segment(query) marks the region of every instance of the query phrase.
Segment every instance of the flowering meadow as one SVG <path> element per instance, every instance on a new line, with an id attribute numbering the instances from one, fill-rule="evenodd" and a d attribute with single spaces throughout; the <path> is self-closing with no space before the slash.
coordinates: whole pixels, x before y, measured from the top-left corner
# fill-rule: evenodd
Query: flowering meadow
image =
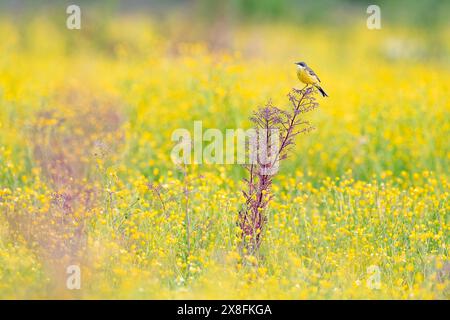
<path id="1" fill-rule="evenodd" d="M 20 23 L 9 16 L 1 16 L 0 26 L 0 299 L 111 299 L 449 299 L 450 291 L 449 230 L 450 160 L 450 29 L 441 28 L 429 33 L 385 25 L 381 30 L 367 30 L 364 20 L 342 28 L 275 23 L 245 24 L 226 29 L 222 24 L 196 31 L 186 19 L 168 18 L 161 21 L 142 15 L 123 15 L 106 19 L 87 14 L 81 30 L 67 30 L 64 17 L 51 19 L 39 13 Z M 250 128 L 253 111 L 271 101 L 280 108 L 289 108 L 288 94 L 292 88 L 300 88 L 293 63 L 305 60 L 320 77 L 328 98 L 317 97 L 319 107 L 305 116 L 315 130 L 296 136 L 296 144 L 273 178 L 270 201 L 266 209 L 267 221 L 258 253 L 242 250 L 238 218 L 244 199 L 245 170 L 240 164 L 193 164 L 180 166 L 171 161 L 172 132 L 178 128 L 193 130 L 194 121 L 202 121 L 203 129 Z M 68 265 L 80 267 L 80 289 L 67 289 Z"/>

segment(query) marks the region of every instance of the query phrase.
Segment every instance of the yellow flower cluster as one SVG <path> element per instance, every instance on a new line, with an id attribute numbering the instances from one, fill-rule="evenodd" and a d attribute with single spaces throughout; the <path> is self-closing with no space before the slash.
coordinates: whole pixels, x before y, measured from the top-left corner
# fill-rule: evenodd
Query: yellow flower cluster
<path id="1" fill-rule="evenodd" d="M 251 27 L 242 27 L 220 48 L 214 48 L 202 34 L 184 40 L 182 29 L 168 23 L 166 33 L 145 18 L 117 18 L 105 21 L 99 31 L 88 25 L 76 34 L 55 22 L 35 17 L 22 26 L 8 19 L 0 20 L 0 211 L 0 298 L 207 298 L 304 299 L 329 298 L 448 299 L 450 292 L 449 268 L 450 122 L 450 71 L 448 63 L 420 50 L 428 41 L 449 38 L 448 30 L 440 30 L 433 40 L 402 30 L 384 29 L 378 33 L 355 27 L 352 31 L 272 25 L 258 25 L 258 38 Z M 237 214 L 241 208 L 244 171 L 239 165 L 201 165 L 177 166 L 170 160 L 171 134 L 177 128 L 193 129 L 193 121 L 202 120 L 204 128 L 249 129 L 251 112 L 270 98 L 282 108 L 288 106 L 286 94 L 297 83 L 293 61 L 306 60 L 320 76 L 329 98 L 319 100 L 320 107 L 310 118 L 317 130 L 299 137 L 293 155 L 284 162 L 274 180 L 262 245 L 258 257 L 241 252 Z M 66 289 L 67 265 L 81 266 L 81 290 Z M 412 41 L 407 52 L 391 50 L 391 43 L 401 43 L 406 36 Z M 443 42 L 441 49 L 450 52 L 450 47 Z"/>

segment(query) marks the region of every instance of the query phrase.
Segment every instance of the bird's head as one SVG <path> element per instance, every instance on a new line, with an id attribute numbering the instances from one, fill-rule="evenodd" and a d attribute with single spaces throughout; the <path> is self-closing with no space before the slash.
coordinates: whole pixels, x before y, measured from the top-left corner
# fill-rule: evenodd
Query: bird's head
<path id="1" fill-rule="evenodd" d="M 296 62 L 295 65 L 297 65 L 298 68 L 305 68 L 306 67 L 306 63 L 304 62 Z"/>

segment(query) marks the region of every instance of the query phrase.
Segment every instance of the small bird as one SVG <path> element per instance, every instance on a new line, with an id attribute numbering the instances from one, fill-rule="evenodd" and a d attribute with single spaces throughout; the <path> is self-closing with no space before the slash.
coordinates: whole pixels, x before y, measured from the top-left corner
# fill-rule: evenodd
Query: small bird
<path id="1" fill-rule="evenodd" d="M 321 82 L 317 75 L 315 73 L 311 68 L 307 66 L 305 62 L 299 62 L 295 63 L 297 66 L 297 76 L 299 80 L 303 83 L 307 85 L 312 85 L 316 87 L 319 90 L 323 97 L 328 97 L 328 96 L 324 90 L 323 90 L 319 84 Z"/>

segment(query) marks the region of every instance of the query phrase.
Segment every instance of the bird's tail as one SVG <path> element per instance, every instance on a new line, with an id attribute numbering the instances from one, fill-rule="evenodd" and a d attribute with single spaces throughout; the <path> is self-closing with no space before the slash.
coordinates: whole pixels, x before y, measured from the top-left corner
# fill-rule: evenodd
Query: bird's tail
<path id="1" fill-rule="evenodd" d="M 328 97 L 328 96 L 324 90 L 318 85 L 316 85 L 316 87 L 322 95 L 324 97 Z"/>

